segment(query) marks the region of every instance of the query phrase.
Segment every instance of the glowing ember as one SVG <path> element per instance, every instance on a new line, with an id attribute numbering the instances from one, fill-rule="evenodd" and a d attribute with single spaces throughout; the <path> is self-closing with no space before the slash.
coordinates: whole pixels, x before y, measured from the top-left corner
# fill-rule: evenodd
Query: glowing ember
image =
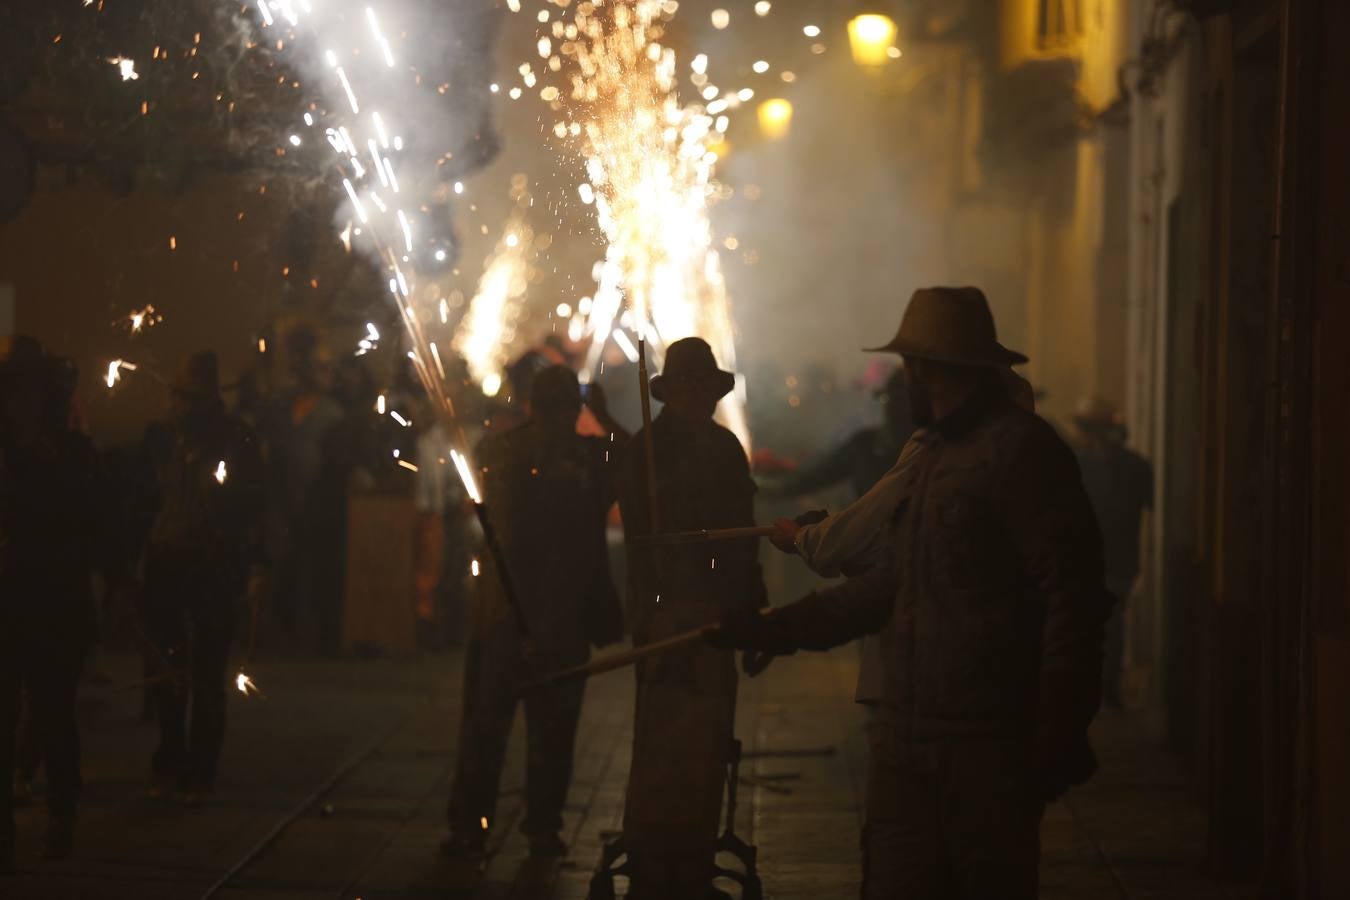
<path id="1" fill-rule="evenodd" d="M 237 690 L 245 696 L 261 695 L 261 691 L 250 677 L 241 671 L 235 676 L 235 685 Z"/>
<path id="2" fill-rule="evenodd" d="M 134 311 L 127 316 L 131 332 L 135 334 L 146 328 L 152 327 L 162 321 L 163 317 L 156 312 L 154 305 L 148 305 L 142 309 Z"/>
<path id="3" fill-rule="evenodd" d="M 105 378 L 105 382 L 109 388 L 112 388 L 117 382 L 121 380 L 121 374 L 122 370 L 131 371 L 138 369 L 136 365 L 120 359 L 109 362 Z"/>
<path id="4" fill-rule="evenodd" d="M 107 59 L 109 63 L 118 67 L 120 75 L 123 81 L 138 80 L 139 76 L 135 68 L 135 60 L 126 57 L 118 56 Z"/>

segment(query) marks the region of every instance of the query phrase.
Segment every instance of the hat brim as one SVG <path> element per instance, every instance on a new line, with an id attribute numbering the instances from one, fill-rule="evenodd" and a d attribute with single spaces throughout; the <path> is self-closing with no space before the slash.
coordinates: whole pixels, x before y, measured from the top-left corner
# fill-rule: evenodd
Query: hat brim
<path id="1" fill-rule="evenodd" d="M 719 369 L 702 373 L 679 376 L 675 376 L 676 380 L 691 380 L 708 381 L 712 384 L 719 400 L 731 392 L 735 386 L 735 376 L 731 373 Z M 671 376 L 657 375 L 651 379 L 649 386 L 651 397 L 659 402 L 666 402 L 666 388 L 671 380 Z"/>
<path id="2" fill-rule="evenodd" d="M 998 367 L 1005 367 L 1029 363 L 1029 358 L 1022 353 L 1008 349 L 997 342 L 984 354 L 964 356 L 957 354 L 936 352 L 929 348 L 914 345 L 897 338 L 883 347 L 863 348 L 863 352 L 890 353 L 955 365 Z"/>

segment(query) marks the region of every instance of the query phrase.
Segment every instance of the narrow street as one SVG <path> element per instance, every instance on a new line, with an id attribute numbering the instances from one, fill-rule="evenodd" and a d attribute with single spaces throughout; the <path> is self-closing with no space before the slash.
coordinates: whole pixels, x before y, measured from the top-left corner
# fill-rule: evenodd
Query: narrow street
<path id="1" fill-rule="evenodd" d="M 81 698 L 87 783 L 75 858 L 63 863 L 42 862 L 36 857 L 44 814 L 37 809 L 20 810 L 19 877 L 6 885 L 6 897 L 23 898 L 371 898 L 549 898 L 582 900 L 603 842 L 620 828 L 630 736 L 631 674 L 600 677 L 590 686 L 579 739 L 578 764 L 567 811 L 571 855 L 558 871 L 539 872 L 526 865 L 525 843 L 513 827 L 520 813 L 523 744 L 518 723 L 489 861 L 482 873 L 457 868 L 438 859 L 458 715 L 459 656 L 405 662 L 375 661 L 262 663 L 251 672 L 266 697 L 232 700 L 230 731 L 217 796 L 204 807 L 189 809 L 144 796 L 154 728 L 138 723 L 137 663 L 130 656 L 100 656 Z M 745 746 L 736 832 L 758 847 L 765 896 L 779 900 L 856 897 L 859 875 L 860 796 L 865 755 L 860 713 L 850 701 L 856 662 L 852 647 L 827 655 L 802 655 L 777 662 L 761 679 L 743 682 L 738 733 Z M 1096 725 L 1102 773 L 1046 814 L 1042 896 L 1048 900 L 1127 898 L 1210 900 L 1253 897 L 1253 891 L 1214 884 L 1203 875 L 1204 831 L 1202 807 L 1169 757 L 1157 748 L 1149 722 L 1119 714 L 1105 714 Z"/>

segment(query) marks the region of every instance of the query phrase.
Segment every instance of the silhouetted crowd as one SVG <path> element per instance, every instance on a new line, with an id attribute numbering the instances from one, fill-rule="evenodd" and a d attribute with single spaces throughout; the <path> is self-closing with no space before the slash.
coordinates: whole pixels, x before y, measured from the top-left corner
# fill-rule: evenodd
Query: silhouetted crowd
<path id="1" fill-rule="evenodd" d="M 985 296 L 973 287 L 918 290 L 893 341 L 872 351 L 904 360 L 877 388 L 882 420 L 799 468 L 764 453 L 758 483 L 742 442 L 715 417 L 738 383 L 698 337 L 664 346 L 661 371 L 638 394 L 662 405 L 633 436 L 610 414 L 604 381 L 583 385 L 562 348 L 547 342 L 512 365 L 504 404 L 460 414 L 476 422 L 467 486 L 450 461 L 466 440 L 430 402 L 411 366 L 397 368 L 382 391 L 361 355 L 330 362 L 312 331 L 296 327 L 285 342 L 286 375 L 273 386 L 251 373 L 226 389 L 213 352 L 191 353 L 168 380 L 170 406 L 133 452 L 101 456 L 84 431 L 74 365 L 27 338 L 10 338 L 0 358 L 0 781 L 0 870 L 13 870 L 13 805 L 29 801 L 37 765 L 46 766 L 47 856 L 71 854 L 81 785 L 75 692 L 101 624 L 117 623 L 144 659 L 142 692 L 160 739 L 147 768 L 150 795 L 197 805 L 214 791 L 231 689 L 248 690 L 247 675 L 231 664 L 258 651 L 327 655 L 378 647 L 400 629 L 371 629 L 358 614 L 375 586 L 355 561 L 402 541 L 410 561 L 403 595 L 380 614 L 406 613 L 399 650 L 464 644 L 463 701 L 444 855 L 476 865 L 488 851 L 506 748 L 518 704 L 524 703 L 528 745 L 523 829 L 534 859 L 558 859 L 568 852 L 561 834 L 585 679 L 546 676 L 585 670 L 592 652 L 623 640 L 660 650 L 637 658 L 633 746 L 622 838 L 607 846 L 593 891 L 621 873 L 641 900 L 718 897 L 719 851 L 741 856 L 744 896 L 758 896 L 752 849 L 719 825 L 736 783 L 735 707 L 740 674 L 761 675 L 775 657 L 866 639 L 857 697 L 868 708 L 869 765 L 863 863 L 864 898 L 1036 896 L 1039 824 L 1047 803 L 1091 776 L 1096 764 L 1086 731 L 1101 702 L 1123 703 L 1124 607 L 1140 569 L 1142 515 L 1153 494 L 1149 465 L 1127 448 L 1119 414 L 1103 400 L 1083 404 L 1066 438 L 1037 414 L 1032 386 L 1012 369 L 1028 360 L 998 343 Z M 785 606 L 770 607 L 757 536 L 817 573 L 846 579 Z M 809 495 L 846 484 L 852 502 L 755 529 L 756 490 L 781 499 Z M 622 584 L 613 577 L 606 529 L 621 521 L 625 546 Z M 411 528 L 385 530 L 374 497 Z"/>

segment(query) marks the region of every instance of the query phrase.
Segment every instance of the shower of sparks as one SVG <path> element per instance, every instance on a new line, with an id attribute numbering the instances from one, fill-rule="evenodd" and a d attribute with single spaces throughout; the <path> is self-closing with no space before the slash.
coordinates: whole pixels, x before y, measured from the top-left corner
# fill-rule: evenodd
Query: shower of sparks
<path id="1" fill-rule="evenodd" d="M 705 104 L 682 104 L 677 93 L 676 52 L 660 43 L 666 22 L 678 5 L 655 0 L 620 0 L 609 5 L 576 4 L 571 14 L 577 37 L 560 48 L 571 64 L 563 73 L 572 87 L 559 105 L 565 121 L 558 123 L 567 134 L 580 133 L 589 184 L 581 198 L 593 197 L 599 223 L 608 245 L 585 330 L 595 337 L 587 361 L 590 372 L 598 367 L 607 337 L 622 334 L 614 325 L 626 305 L 633 331 L 650 341 L 660 360 L 664 346 L 694 334 L 708 339 L 724 368 L 735 369 L 735 346 L 729 300 L 708 212 L 719 190 L 713 179 L 717 155 L 709 149 L 722 141 L 715 117 L 743 102 L 747 91 L 722 91 L 710 85 L 704 88 Z M 743 391 L 739 389 L 721 405 L 722 420 L 748 445 Z M 700 54 L 692 63 L 696 76 L 705 77 L 708 59 Z M 716 10 L 713 25 L 724 28 L 731 18 L 724 10 Z"/>
<path id="2" fill-rule="evenodd" d="M 362 110 L 362 101 L 375 97 L 406 96 L 425 88 L 415 70 L 398 67 L 392 36 L 404 41 L 409 36 L 381 14 L 382 4 L 356 5 L 358 29 L 363 24 L 376 53 L 353 43 L 352 18 L 343 4 L 321 4 L 297 0 L 255 0 L 262 33 L 280 32 L 290 53 L 301 46 L 320 60 L 323 77 L 314 82 L 325 102 L 303 113 L 304 127 L 320 130 L 333 154 L 329 161 L 331 184 L 345 193 L 351 218 L 337 235 L 349 253 L 357 241 L 378 260 L 388 281 L 391 297 L 408 336 L 414 370 L 439 411 L 453 418 L 455 411 L 437 367 L 432 368 L 429 342 L 413 305 L 419 296 L 432 291 L 428 304 L 444 293 L 435 284 L 424 285 L 420 265 L 424 252 L 431 259 L 431 235 L 421 236 L 409 212 L 429 209 L 432 196 L 403 196 L 398 171 L 404 145 L 399 122 L 386 111 Z M 358 344 L 357 356 L 376 348 L 380 337 L 372 326 Z M 281 132 L 292 146 L 299 146 L 300 128 Z M 416 180 L 434 185 L 434 178 Z"/>
<path id="3" fill-rule="evenodd" d="M 513 182 L 512 191 L 515 207 L 506 224 L 501 238 L 487 260 L 475 294 L 459 327 L 453 345 L 464 359 L 471 375 L 480 384 L 486 396 L 495 396 L 501 387 L 505 365 L 520 346 L 519 322 L 535 256 L 535 237 L 526 219 L 526 213 L 531 203 L 525 179 L 519 175 Z"/>

